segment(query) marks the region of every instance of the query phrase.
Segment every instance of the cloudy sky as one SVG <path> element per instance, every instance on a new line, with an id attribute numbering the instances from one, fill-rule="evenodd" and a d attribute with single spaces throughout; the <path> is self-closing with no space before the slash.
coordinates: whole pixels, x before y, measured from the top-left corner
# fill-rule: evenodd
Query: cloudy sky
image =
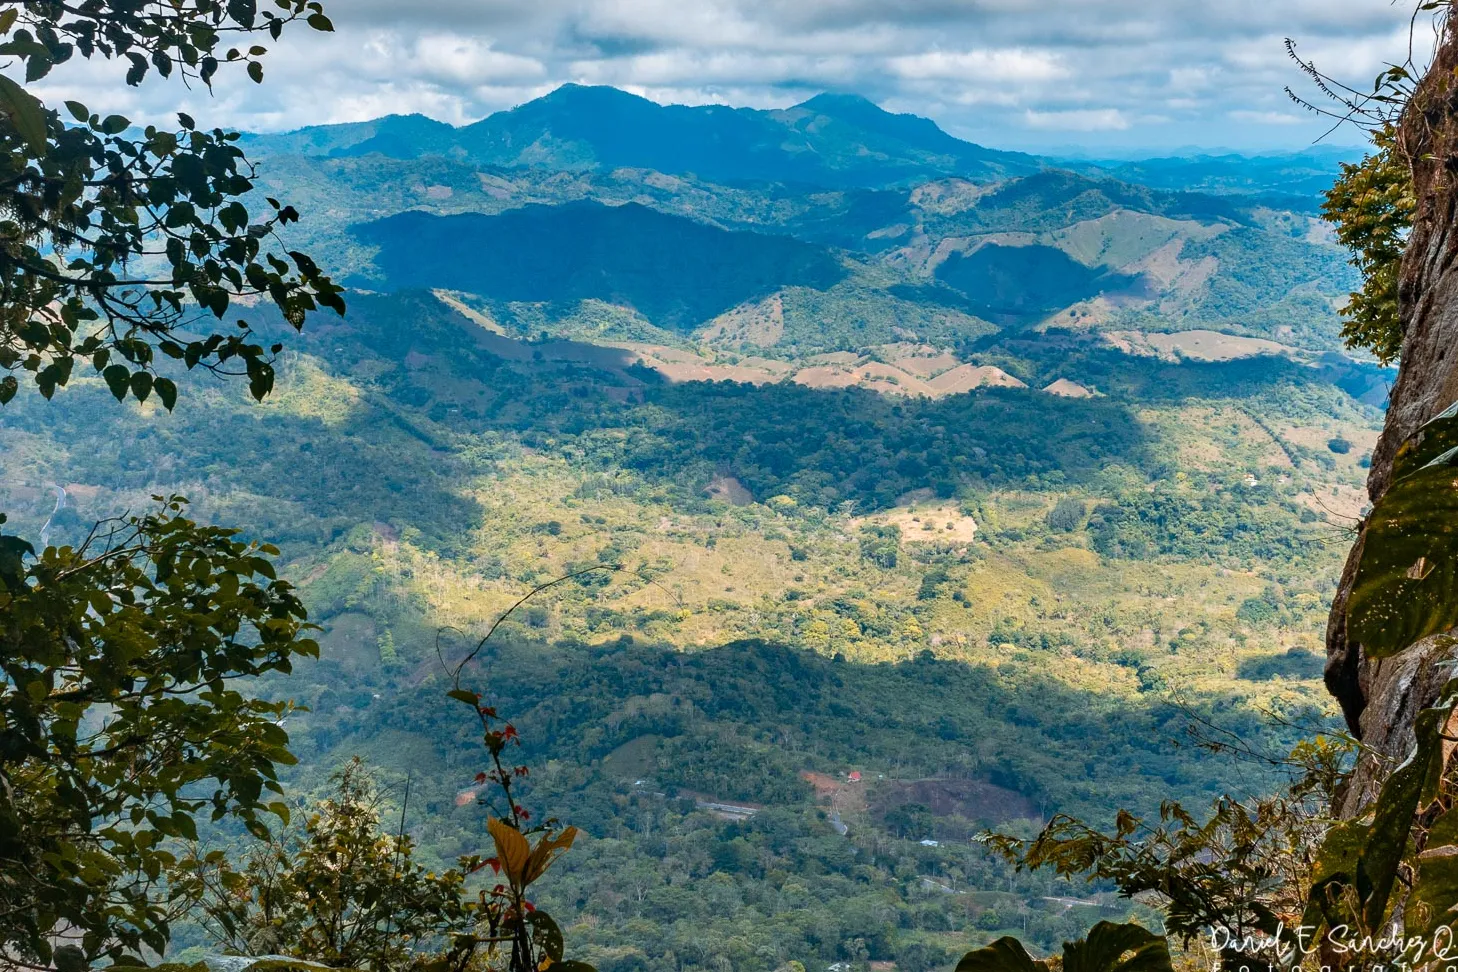
<path id="1" fill-rule="evenodd" d="M 75 97 L 141 121 L 160 119 L 182 101 L 201 119 L 263 132 L 412 111 L 460 124 L 538 96 L 567 81 L 616 85 L 664 103 L 786 107 L 822 90 L 858 92 L 889 108 L 930 116 L 956 135 L 998 147 L 1126 153 L 1200 146 L 1256 150 L 1306 147 L 1329 127 L 1288 100 L 1284 86 L 1316 96 L 1283 49 L 1286 36 L 1326 72 L 1364 88 L 1385 64 L 1408 57 L 1410 0 L 1029 0 L 325 0 L 337 32 L 328 36 L 300 30 L 276 45 L 267 58 L 268 81 L 261 89 L 235 77 L 220 83 L 212 98 L 165 84 L 127 90 L 107 68 L 69 65 L 56 74 L 46 93 Z M 1419 24 L 1415 44 L 1419 62 L 1432 46 L 1432 28 Z M 1358 137 L 1350 131 L 1332 136 L 1339 145 Z"/>

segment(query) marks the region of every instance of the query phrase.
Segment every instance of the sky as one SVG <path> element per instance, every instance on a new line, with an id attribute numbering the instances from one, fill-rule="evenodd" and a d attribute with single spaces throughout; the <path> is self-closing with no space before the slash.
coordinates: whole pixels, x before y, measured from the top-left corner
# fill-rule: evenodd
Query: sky
<path id="1" fill-rule="evenodd" d="M 564 82 L 614 85 L 663 103 L 786 107 L 824 90 L 863 94 L 888 109 L 928 116 L 959 137 L 999 148 L 1119 156 L 1225 148 L 1248 151 L 1303 150 L 1324 134 L 1330 123 L 1291 102 L 1283 88 L 1320 99 L 1283 47 L 1288 36 L 1323 72 L 1366 89 L 1384 65 L 1413 57 L 1421 66 L 1434 43 L 1430 22 L 1410 31 L 1413 0 L 1009 0 L 325 0 L 336 30 L 330 36 L 298 28 L 270 47 L 262 88 L 232 72 L 209 93 L 159 82 L 128 89 L 115 65 L 70 63 L 48 79 L 41 93 L 80 100 L 139 122 L 164 121 L 181 106 L 206 124 L 269 132 L 415 111 L 459 125 L 545 94 Z M 1354 144 L 1361 132 L 1346 128 L 1327 138 L 1327 144 Z"/>

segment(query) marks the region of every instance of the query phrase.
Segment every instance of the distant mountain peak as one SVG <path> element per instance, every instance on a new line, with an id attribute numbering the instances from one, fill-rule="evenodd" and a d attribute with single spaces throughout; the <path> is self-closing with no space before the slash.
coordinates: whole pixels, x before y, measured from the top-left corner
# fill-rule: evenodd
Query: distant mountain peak
<path id="1" fill-rule="evenodd" d="M 613 103 L 658 106 L 653 101 L 632 93 L 609 85 L 592 85 L 569 82 L 561 85 L 546 95 L 523 104 L 519 108 L 545 104 L 555 105 L 574 104 L 597 105 Z"/>
<path id="2" fill-rule="evenodd" d="M 848 109 L 858 111 L 872 110 L 885 113 L 884 109 L 870 99 L 860 94 L 841 92 L 822 92 L 793 107 L 828 112 L 843 111 Z"/>
<path id="3" fill-rule="evenodd" d="M 1042 163 L 1030 156 L 994 151 L 952 137 L 927 118 L 889 112 L 859 94 L 824 92 L 790 109 L 762 110 L 715 105 L 665 105 L 614 87 L 568 83 L 543 96 L 458 129 L 417 115 L 397 116 L 351 126 L 323 126 L 264 141 L 276 151 L 328 156 L 378 154 L 397 159 L 441 155 L 504 168 L 556 168 L 566 170 L 641 168 L 672 174 L 691 174 L 708 181 L 879 187 L 948 174 L 988 181 L 1037 172 Z"/>

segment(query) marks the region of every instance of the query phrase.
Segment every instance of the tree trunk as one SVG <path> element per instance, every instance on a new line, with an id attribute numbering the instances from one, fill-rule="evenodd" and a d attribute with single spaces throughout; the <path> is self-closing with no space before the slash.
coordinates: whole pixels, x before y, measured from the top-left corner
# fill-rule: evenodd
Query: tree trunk
<path id="1" fill-rule="evenodd" d="M 1419 85 L 1399 124 L 1398 148 L 1412 162 L 1417 208 L 1401 271 L 1398 299 L 1403 338 L 1398 378 L 1392 389 L 1384 429 L 1374 450 L 1368 482 L 1369 495 L 1374 502 L 1387 492 L 1395 453 L 1423 424 L 1458 400 L 1458 74 L 1458 41 L 1451 21 L 1446 24 L 1432 67 Z M 1372 661 L 1346 636 L 1345 609 L 1365 533 L 1365 523 L 1349 555 L 1333 605 L 1327 632 L 1326 685 L 1341 705 L 1349 726 L 1366 748 L 1340 807 L 1343 816 L 1355 816 L 1368 804 L 1390 768 L 1405 757 L 1415 742 L 1413 728 L 1416 713 L 1433 703 L 1448 674 L 1436 664 L 1454 653 L 1437 635 L 1394 657 Z"/>

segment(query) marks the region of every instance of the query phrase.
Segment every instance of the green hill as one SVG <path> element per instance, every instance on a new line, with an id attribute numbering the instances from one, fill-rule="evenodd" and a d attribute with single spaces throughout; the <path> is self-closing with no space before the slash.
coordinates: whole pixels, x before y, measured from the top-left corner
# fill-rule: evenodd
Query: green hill
<path id="1" fill-rule="evenodd" d="M 1290 195 L 1328 156 L 1240 161 L 1229 158 L 1057 170 L 1027 156 L 992 151 L 955 139 L 924 118 L 893 114 L 852 95 L 822 95 L 781 111 L 661 105 L 613 88 L 570 86 L 460 129 L 414 115 L 251 138 L 249 148 L 263 155 L 261 194 L 288 200 L 305 214 L 295 240 L 343 276 L 369 288 L 440 287 L 477 301 L 512 332 L 701 347 L 804 363 L 809 356 L 910 342 L 950 351 L 997 325 L 1107 331 L 1215 330 L 1321 352 L 1340 348 L 1337 310 L 1356 280 L 1307 198 Z M 775 294 L 774 321 L 745 327 Z M 1154 186 L 1111 177 L 1148 174 Z"/>
<path id="2" fill-rule="evenodd" d="M 725 311 L 786 286 L 830 287 L 846 275 L 837 258 L 825 248 L 784 237 L 727 231 L 633 204 L 611 207 L 593 203 L 575 203 L 553 207 L 531 205 L 494 216 L 463 214 L 442 217 L 418 212 L 403 213 L 357 228 L 358 238 L 379 248 L 373 262 L 391 287 L 443 287 L 501 300 L 566 304 L 596 299 L 633 308 L 658 326 L 684 332 Z"/>
<path id="3" fill-rule="evenodd" d="M 989 243 L 976 249 L 969 255 L 954 254 L 936 268 L 936 279 L 967 297 L 975 313 L 992 320 L 1034 320 L 1083 300 L 1105 293 L 1123 291 L 1139 285 L 1139 278 L 1100 270 L 1075 261 L 1060 249 L 1037 245 L 1010 247 Z"/>
<path id="4" fill-rule="evenodd" d="M 370 123 L 315 127 L 282 135 L 252 137 L 249 147 L 260 154 L 313 154 L 340 157 L 377 153 L 406 160 L 430 154 L 456 155 L 486 166 L 556 170 L 642 168 L 673 174 L 695 174 L 710 181 L 798 183 L 827 186 L 859 186 L 896 183 L 930 174 L 955 175 L 986 180 L 1037 171 L 1042 164 L 1031 156 L 987 149 L 952 137 L 925 118 L 888 113 L 866 99 L 845 95 L 822 95 L 784 111 L 762 111 L 715 106 L 663 106 L 617 89 L 567 84 L 546 96 L 454 130 L 419 116 L 395 116 Z"/>
<path id="5" fill-rule="evenodd" d="M 19 534 L 78 543 L 92 521 L 183 490 L 201 519 L 241 524 L 281 545 L 283 574 L 301 585 L 324 655 L 269 691 L 307 706 L 287 723 L 302 759 L 289 782 L 306 793 L 346 757 L 362 752 L 390 783 L 412 780 L 407 827 L 429 861 L 479 849 L 482 810 L 467 792 L 480 764 L 471 726 L 445 694 L 437 650 L 452 658 L 530 587 L 594 565 L 622 565 L 552 588 L 500 628 L 482 662 L 482 686 L 523 731 L 532 774 L 520 792 L 534 810 L 584 827 L 586 836 L 542 890 L 553 913 L 577 915 L 573 946 L 609 972 L 669 969 L 691 949 L 739 957 L 740 969 L 769 972 L 791 959 L 829 965 L 857 938 L 873 961 L 895 961 L 925 947 L 945 956 L 1013 928 L 1044 949 L 1130 907 L 1105 889 L 1012 872 L 967 838 L 989 822 L 1017 829 L 1060 809 L 1105 819 L 1118 805 L 1152 812 L 1161 801 L 1273 784 L 1268 772 L 1178 745 L 1195 714 L 1275 751 L 1290 739 L 1265 713 L 1307 727 L 1328 717 L 1318 671 L 1297 661 L 1317 651 L 1324 603 L 1341 564 L 1326 511 L 1352 502 L 1378 414 L 1334 385 L 1349 376 L 1272 356 L 1198 365 L 1123 354 L 1084 334 L 989 334 L 976 353 L 1022 376 L 1031 388 L 985 388 L 932 400 L 850 388 L 664 380 L 618 347 L 494 334 L 428 293 L 352 294 L 350 317 L 292 335 L 275 396 L 255 407 L 238 387 L 198 387 L 178 412 L 115 403 L 100 382 L 79 377 L 55 402 L 13 401 L 0 428 L 0 498 Z M 1074 400 L 1037 391 L 1061 376 L 1088 383 L 1103 397 Z M 755 814 L 727 821 L 702 804 L 738 801 Z M 1083 912 L 1044 906 L 1047 895 L 1093 899 Z M 1358 446 L 1338 456 L 1325 446 L 1336 435 Z"/>

